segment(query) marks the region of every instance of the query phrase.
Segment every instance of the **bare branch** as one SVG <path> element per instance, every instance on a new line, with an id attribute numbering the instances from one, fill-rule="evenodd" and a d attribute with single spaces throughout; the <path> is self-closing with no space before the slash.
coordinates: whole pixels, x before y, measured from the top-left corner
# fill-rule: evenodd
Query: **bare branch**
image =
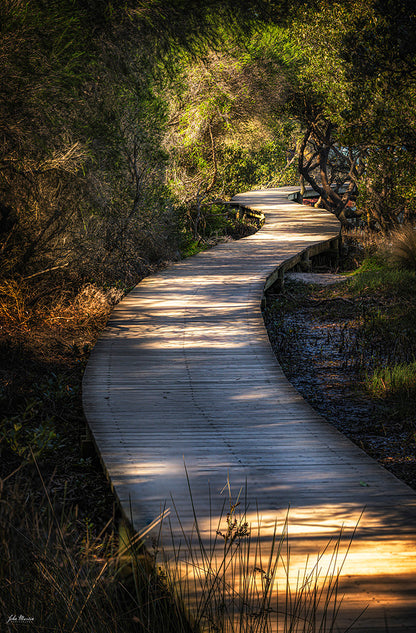
<path id="1" fill-rule="evenodd" d="M 50 272 L 54 270 L 62 269 L 68 266 L 69 262 L 64 263 L 64 264 L 52 267 L 49 268 L 44 270 L 22 278 L 23 280 L 27 280 L 44 274 Z"/>

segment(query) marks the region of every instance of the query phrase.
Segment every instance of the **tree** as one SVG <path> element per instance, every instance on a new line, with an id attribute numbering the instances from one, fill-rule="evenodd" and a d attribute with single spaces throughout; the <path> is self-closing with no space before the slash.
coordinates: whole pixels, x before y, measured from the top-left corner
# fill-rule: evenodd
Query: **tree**
<path id="1" fill-rule="evenodd" d="M 204 229 L 205 219 L 209 206 L 244 188 L 265 185 L 286 167 L 286 140 L 276 139 L 277 123 L 272 121 L 273 106 L 284 98 L 285 87 L 284 78 L 277 64 L 266 63 L 235 46 L 221 52 L 211 50 L 200 60 L 193 60 L 181 53 L 168 97 L 170 113 L 168 125 L 169 132 L 164 143 L 169 155 L 168 168 L 168 181 L 179 202 L 187 209 L 188 217 L 195 238 L 199 238 L 199 232 Z"/>
<path id="2" fill-rule="evenodd" d="M 4 260 L 3 274 L 30 275 L 40 270 L 65 267 L 74 275 L 102 277 L 108 275 L 116 277 L 142 273 L 150 261 L 164 258 L 175 249 L 175 231 L 168 216 L 173 214 L 163 182 L 166 154 L 161 148 L 166 109 L 155 94 L 151 60 L 145 55 L 147 41 L 124 7 L 116 9 L 103 0 L 92 0 L 88 3 L 67 0 L 45 3 L 32 0 L 28 6 L 8 0 L 1 7 L 1 63 L 2 91 L 0 97 L 1 160 L 0 165 L 0 246 Z M 91 11 L 95 15 L 92 28 Z"/>
<path id="3" fill-rule="evenodd" d="M 353 0 L 328 6 L 324 3 L 295 22 L 292 33 L 299 51 L 298 80 L 291 104 L 293 114 L 303 122 L 306 130 L 299 163 L 299 170 L 321 195 L 323 204 L 342 218 L 342 204 L 355 199 L 365 215 L 384 231 L 388 231 L 404 219 L 414 219 L 415 207 L 414 203 L 415 125 L 416 66 L 415 19 L 415 12 L 410 3 L 404 1 L 395 3 L 384 0 Z M 330 185 L 331 177 L 338 196 Z"/>
<path id="4" fill-rule="evenodd" d="M 321 115 L 318 115 L 315 120 L 310 122 L 300 146 L 298 164 L 300 174 L 320 196 L 320 204 L 332 212 L 344 223 L 349 216 L 348 211 L 349 204 L 356 201 L 358 190 L 358 183 L 365 170 L 365 158 L 359 149 L 342 147 L 336 140 L 336 131 L 335 126 Z"/>

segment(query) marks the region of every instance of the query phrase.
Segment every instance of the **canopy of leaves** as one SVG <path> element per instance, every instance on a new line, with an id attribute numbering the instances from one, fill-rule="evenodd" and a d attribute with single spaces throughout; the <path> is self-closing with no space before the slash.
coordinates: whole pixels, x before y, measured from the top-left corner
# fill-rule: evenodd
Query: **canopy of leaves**
<path id="1" fill-rule="evenodd" d="M 297 182 L 296 157 L 302 174 L 319 186 L 323 204 L 340 215 L 351 200 L 384 231 L 415 215 L 416 147 L 416 50 L 415 7 L 407 0 L 341 0 L 337 2 L 231 1 L 129 0 L 123 4 L 100 0 L 3 1 L 0 8 L 0 70 L 2 89 L 0 96 L 0 246 L 4 261 L 3 274 L 31 275 L 46 270 L 65 267 L 76 275 L 105 279 L 135 279 L 156 262 L 176 256 L 183 231 L 198 233 L 196 226 L 208 206 L 245 188 Z M 335 197 L 331 192 L 342 186 L 349 192 Z"/>
<path id="2" fill-rule="evenodd" d="M 379 227 L 386 230 L 414 213 L 415 150 L 416 92 L 416 13 L 414 4 L 405 0 L 394 2 L 387 0 L 348 0 L 332 3 L 321 2 L 294 20 L 290 34 L 297 51 L 297 81 L 292 83 L 293 91 L 289 104 L 292 115 L 300 119 L 306 128 L 314 126 L 320 117 L 331 123 L 332 130 L 331 141 L 333 149 L 349 148 L 363 168 L 353 183 L 360 194 L 358 201 L 364 211 L 375 219 Z"/>

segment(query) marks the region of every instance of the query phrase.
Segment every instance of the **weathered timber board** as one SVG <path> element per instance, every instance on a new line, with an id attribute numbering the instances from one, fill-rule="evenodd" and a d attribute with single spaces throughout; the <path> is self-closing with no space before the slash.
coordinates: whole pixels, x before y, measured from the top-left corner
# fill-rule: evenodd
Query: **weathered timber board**
<path id="1" fill-rule="evenodd" d="M 382 633 L 388 621 L 388 632 L 416 631 L 416 494 L 370 458 L 316 414 L 288 382 L 273 356 L 262 319 L 260 306 L 264 284 L 279 277 L 275 270 L 309 247 L 320 250 L 320 244 L 338 238 L 339 222 L 328 213 L 301 206 L 286 199 L 293 187 L 274 190 L 260 190 L 236 196 L 233 202 L 264 214 L 267 221 L 260 232 L 237 242 L 223 244 L 174 265 L 142 281 L 116 308 L 90 359 L 83 382 L 84 409 L 99 453 L 124 512 L 139 532 L 167 509 L 176 538 L 180 538 L 173 500 L 185 530 L 192 531 L 193 518 L 184 466 L 186 462 L 203 539 L 211 540 L 213 526 L 227 496 L 224 491 L 228 478 L 234 492 L 247 487 L 247 516 L 253 527 L 260 522 L 266 551 L 276 523 L 283 527 L 288 507 L 292 574 L 302 568 L 308 555 L 314 556 L 343 527 L 351 531 L 366 508 L 341 574 L 341 591 L 346 593 L 337 630 L 343 631 L 364 607 L 370 606 L 351 630 Z M 270 630 L 281 630 L 276 623 Z"/>

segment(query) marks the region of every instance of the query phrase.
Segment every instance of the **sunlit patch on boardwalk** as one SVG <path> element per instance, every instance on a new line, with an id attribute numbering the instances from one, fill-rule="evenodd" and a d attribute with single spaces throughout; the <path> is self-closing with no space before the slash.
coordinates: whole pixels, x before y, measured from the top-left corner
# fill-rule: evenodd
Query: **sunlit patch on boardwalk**
<path id="1" fill-rule="evenodd" d="M 345 595 L 334 630 L 344 630 L 369 605 L 352 630 L 381 633 L 388 621 L 388 632 L 416 631 L 416 562 L 415 543 L 416 495 L 324 421 L 287 382 L 272 353 L 259 309 L 263 286 L 275 268 L 307 247 L 335 238 L 340 230 L 336 218 L 324 212 L 288 202 L 285 189 L 252 192 L 236 197 L 237 203 L 261 210 L 267 218 L 262 231 L 237 242 L 224 244 L 174 265 L 139 284 L 115 310 L 104 335 L 95 347 L 84 380 L 84 406 L 97 446 L 124 511 L 139 532 L 163 514 L 162 533 L 166 543 L 166 556 L 175 558 L 180 541 L 182 546 L 178 570 L 195 583 L 186 590 L 197 613 L 201 597 L 199 580 L 206 583 L 221 563 L 229 502 L 227 480 L 236 495 L 241 489 L 245 501 L 239 505 L 251 536 L 241 535 L 241 544 L 228 578 L 221 580 L 230 590 L 229 618 L 256 619 L 255 610 L 242 616 L 236 605 L 245 601 L 248 588 L 260 600 L 266 584 L 274 601 L 280 593 L 279 606 L 270 606 L 270 630 L 289 630 L 283 613 L 294 610 L 293 602 L 287 605 L 286 580 L 290 581 L 292 597 L 297 595 L 296 587 L 325 582 L 325 570 L 332 566 L 332 573 L 340 572 L 339 592 Z M 277 542 L 281 543 L 274 577 L 264 566 Z M 197 547 L 193 554 L 185 554 L 187 538 Z M 237 557 L 250 546 L 245 559 Z M 213 556 L 206 554 L 214 542 Z"/>

